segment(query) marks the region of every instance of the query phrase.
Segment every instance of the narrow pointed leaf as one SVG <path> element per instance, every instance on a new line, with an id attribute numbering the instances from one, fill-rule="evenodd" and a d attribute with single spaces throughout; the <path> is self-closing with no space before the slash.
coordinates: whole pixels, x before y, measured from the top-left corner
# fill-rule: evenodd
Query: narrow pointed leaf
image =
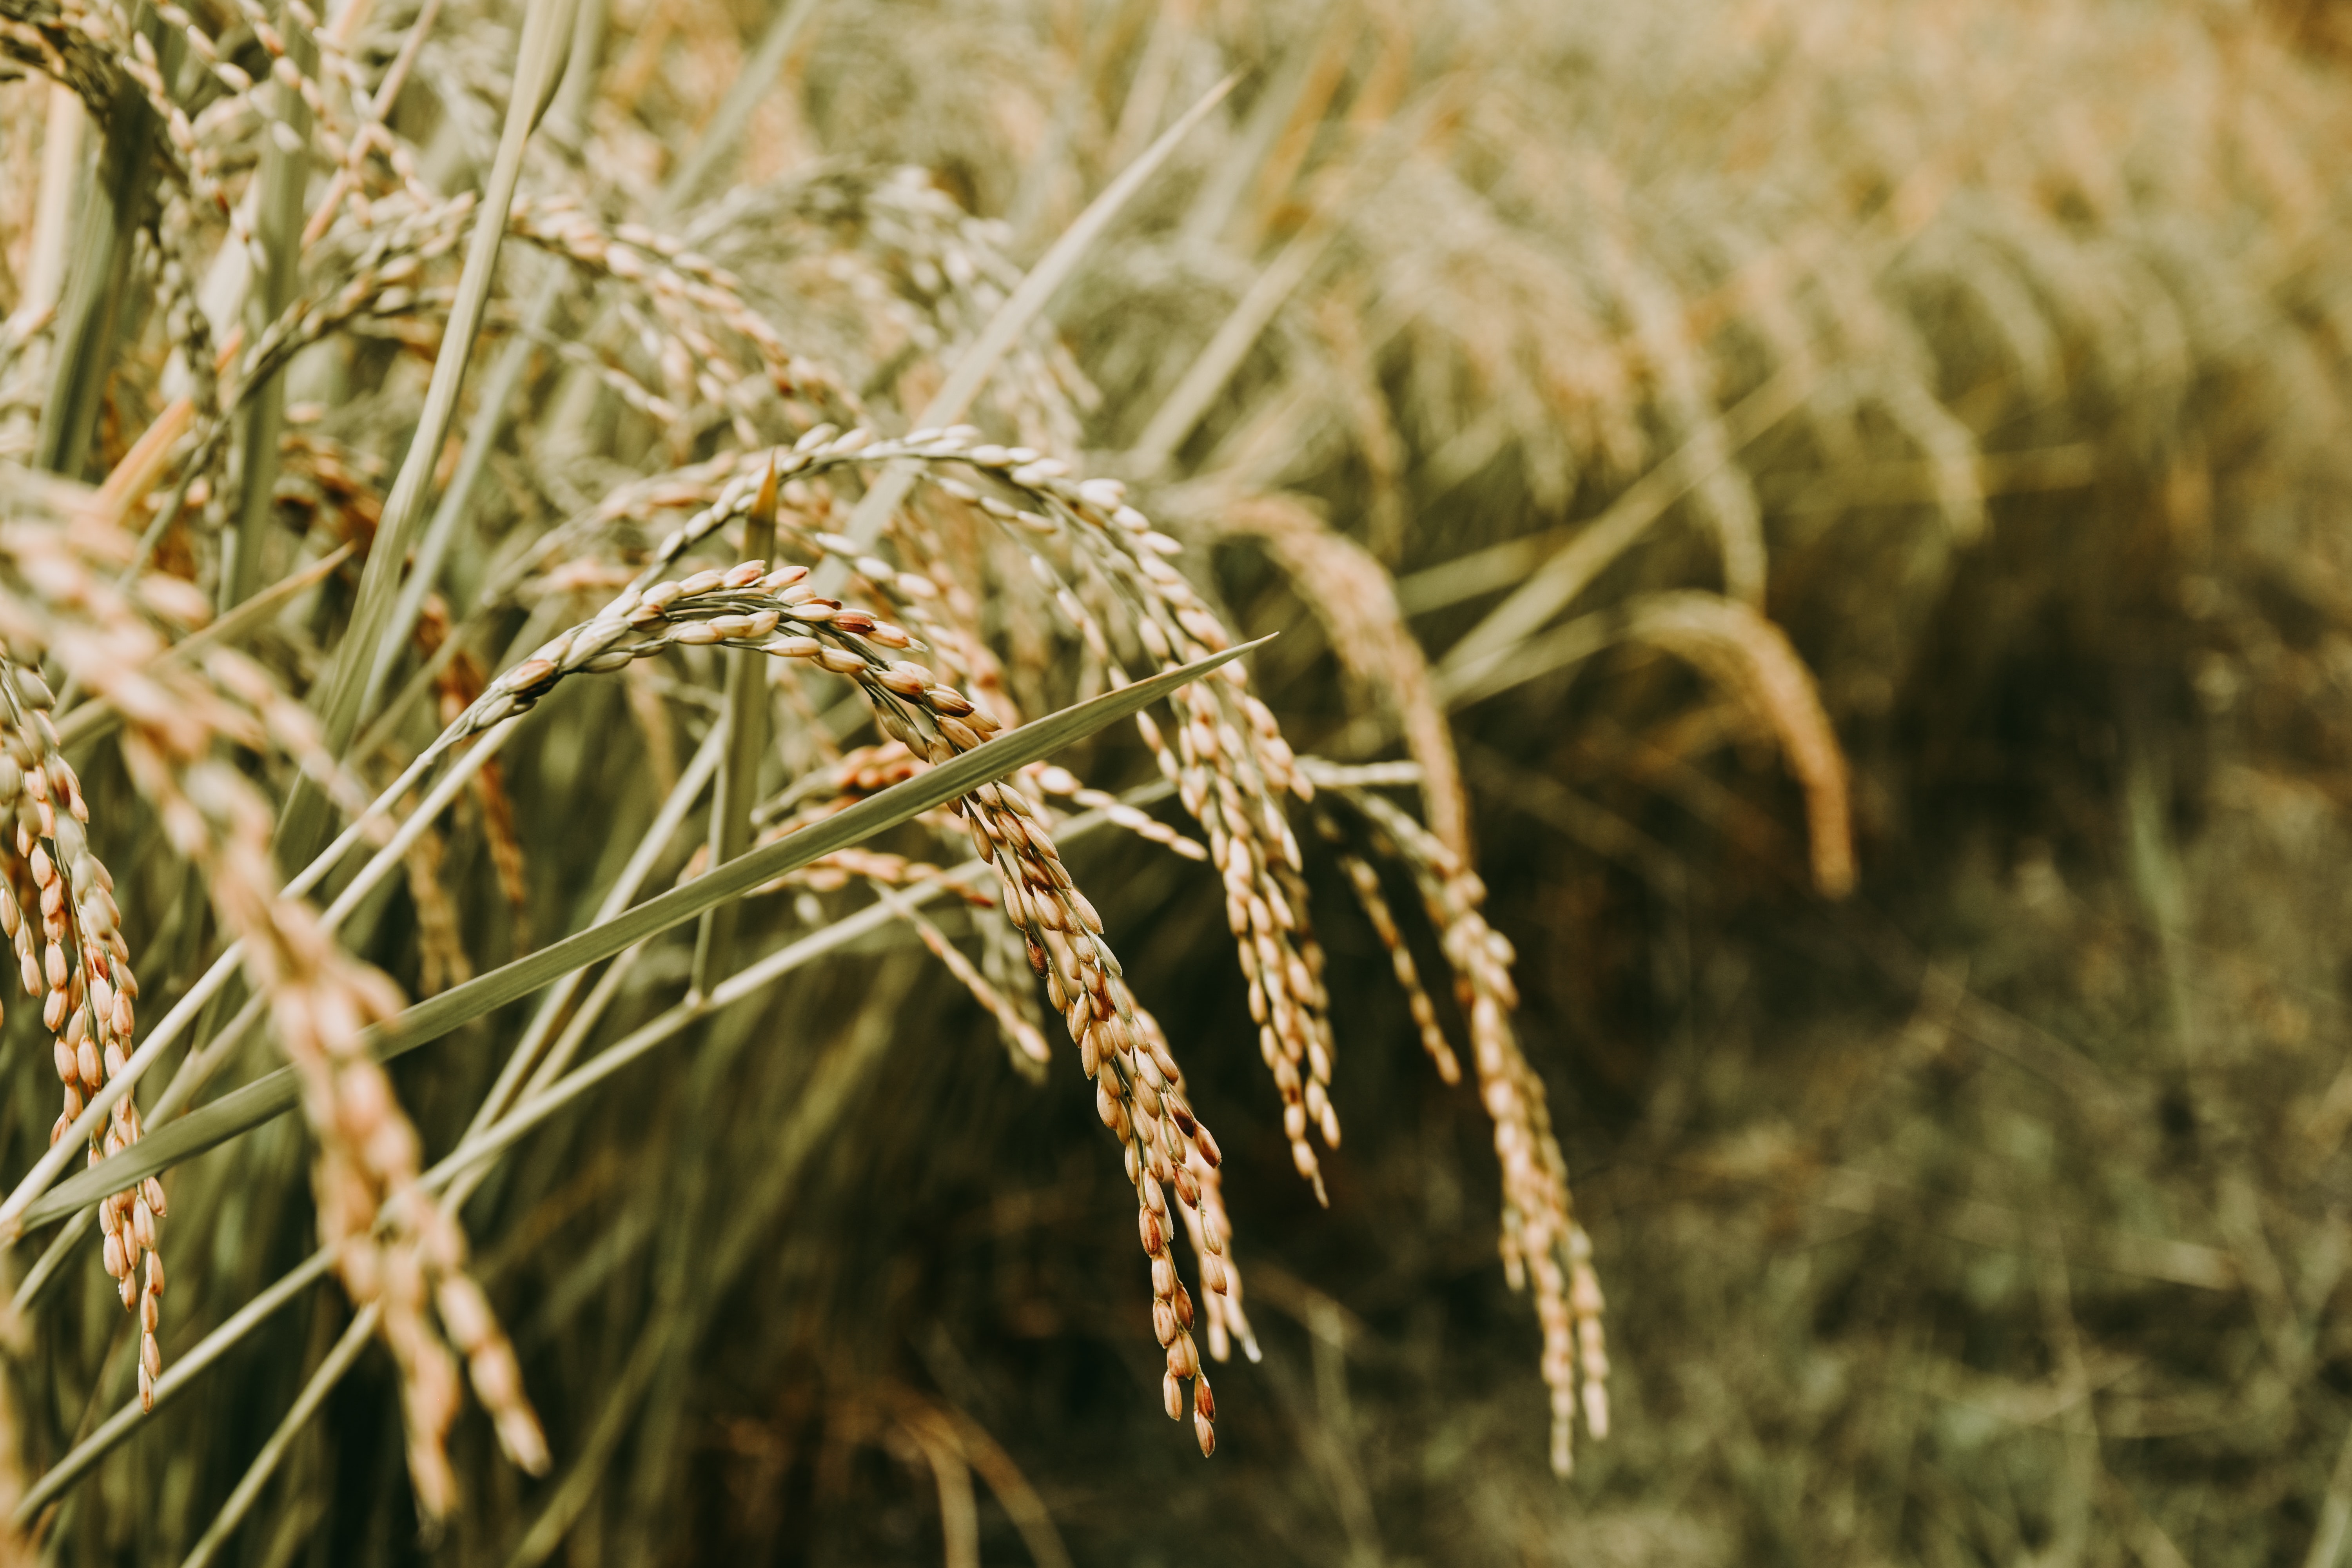
<path id="1" fill-rule="evenodd" d="M 415 1005 L 367 1032 L 367 1049 L 380 1060 L 399 1056 L 536 991 L 569 972 L 604 959 L 803 865 L 862 841 L 1087 737 L 1270 639 L 1260 639 L 1167 671 L 1020 727 L 835 815 L 717 868 L 688 883 Z M 20 1227 L 26 1231 L 63 1219 L 82 1206 L 186 1160 L 280 1114 L 297 1103 L 299 1089 L 291 1068 L 281 1068 L 152 1132 L 131 1147 L 57 1186 L 26 1211 Z"/>

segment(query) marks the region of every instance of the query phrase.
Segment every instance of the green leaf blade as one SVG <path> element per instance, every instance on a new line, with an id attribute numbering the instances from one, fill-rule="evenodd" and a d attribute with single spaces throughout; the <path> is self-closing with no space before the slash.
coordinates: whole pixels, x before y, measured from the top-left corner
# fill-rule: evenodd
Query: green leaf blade
<path id="1" fill-rule="evenodd" d="M 1166 671 L 1019 727 L 815 824 L 713 868 L 704 876 L 423 1002 L 366 1033 L 367 1049 L 381 1061 L 404 1054 L 541 988 L 570 971 L 594 963 L 802 866 L 860 842 L 1091 735 L 1266 642 L 1263 637 Z M 286 1111 L 297 1103 L 299 1090 L 291 1068 L 270 1073 L 150 1133 L 139 1142 L 53 1188 L 24 1213 L 20 1229 L 27 1231 L 62 1220 L 89 1203 L 192 1158 Z"/>

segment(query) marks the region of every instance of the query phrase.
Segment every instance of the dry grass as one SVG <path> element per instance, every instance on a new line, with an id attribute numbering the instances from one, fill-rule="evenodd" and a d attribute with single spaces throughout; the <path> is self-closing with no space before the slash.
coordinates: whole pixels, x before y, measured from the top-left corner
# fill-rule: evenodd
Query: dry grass
<path id="1" fill-rule="evenodd" d="M 64 1562 L 1237 1561 L 2335 1563 L 2352 1519 L 2341 889 L 2352 573 L 2340 530 L 2352 255 L 2339 19 L 2328 5 L 1811 4 L 990 5 L 797 0 L 767 16 L 694 0 L 1 3 L 0 671 L 1 917 L 37 1005 L 9 1010 L 0 1558 Z M 1276 628 L 1286 635 L 1101 731 L 1116 692 Z"/>

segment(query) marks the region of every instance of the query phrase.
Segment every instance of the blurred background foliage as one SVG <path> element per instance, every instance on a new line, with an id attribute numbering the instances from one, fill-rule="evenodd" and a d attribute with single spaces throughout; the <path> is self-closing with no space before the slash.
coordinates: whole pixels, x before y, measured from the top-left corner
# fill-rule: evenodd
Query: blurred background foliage
<path id="1" fill-rule="evenodd" d="M 2352 781 L 2352 195 L 2345 8 L 2203 0 L 1682 0 L 1640 7 L 1565 1 L 825 0 L 807 9 L 733 156 L 682 196 L 664 185 L 775 18 L 728 0 L 607 0 L 587 89 L 559 106 L 524 188 L 666 226 L 734 273 L 793 351 L 836 368 L 886 425 L 910 423 L 993 298 L 1168 122 L 1230 71 L 1242 81 L 1095 249 L 982 418 L 1129 482 L 1244 634 L 1284 631 L 1254 672 L 1297 750 L 1347 762 L 1396 755 L 1419 702 L 1445 711 L 1492 921 L 1517 946 L 1525 1047 L 1546 1080 L 1609 1302 L 1616 1430 L 1550 1477 L 1532 1313 L 1496 1267 L 1492 1133 L 1474 1094 L 1442 1085 L 1337 863 L 1304 832 L 1339 1040 L 1328 1212 L 1298 1181 L 1261 1079 L 1213 874 L 1090 840 L 1070 856 L 1216 1125 L 1265 1360 L 1223 1374 L 1223 1450 L 1207 1464 L 1157 1414 L 1123 1187 L 1074 1076 L 1010 1073 L 987 1016 L 904 935 L 863 943 L 527 1145 L 466 1213 L 559 1460 L 547 1484 L 500 1467 L 478 1415 L 459 1431 L 467 1502 L 436 1542 L 415 1530 L 389 1363 L 361 1363 L 228 1549 L 237 1563 L 1049 1563 L 2336 1564 L 2352 1516 L 2352 1021 L 2346 1016 Z M 485 969 L 572 921 L 605 841 L 646 819 L 709 713 L 688 694 L 566 689 L 505 763 L 528 898 L 511 908 L 483 820 L 461 817 L 439 852 L 458 959 Z M 289 1315 L 88 1482 L 52 1535 L 61 1562 L 176 1561 L 346 1321 L 331 1291 Z M 498 550 L 639 478 L 650 436 L 551 343 L 450 557 L 451 604 L 491 581 Z M 421 389 L 416 345 L 394 335 L 294 364 L 288 396 L 324 407 L 277 496 L 289 536 L 364 536 L 381 436 Z M 221 1215 L 176 1267 L 215 1316 L 308 1253 L 299 1130 L 281 1125 L 181 1173 L 174 1211 Z M 397 112 L 428 181 L 455 188 L 488 162 L 515 21 L 507 6 L 448 0 Z M 495 1030 L 478 1026 L 395 1074 L 430 1146 L 446 1147 L 495 1068 Z M 7 236 L 29 233 L 45 99 L 0 86 Z M 52 1401 L 67 1436 L 118 1330 L 94 1269 Z M 450 959 L 400 900 L 352 942 L 417 994 Z M 1771 647 L 1794 647 L 1843 756 L 1824 764 L 1798 688 L 1770 679 Z M 494 339 L 557 266 L 511 245 Z M 357 57 L 388 61 L 417 7 L 378 0 Z M 592 342 L 600 295 L 569 292 L 551 336 Z M 1139 748 L 1106 743 L 1096 783 L 1148 778 Z M 940 271 L 941 235 L 997 269 L 975 283 Z M 145 423 L 101 425 L 100 472 Z M 1840 787 L 1858 874 L 1839 892 Z M 1424 973 L 1444 972 L 1425 923 L 1406 921 Z"/>

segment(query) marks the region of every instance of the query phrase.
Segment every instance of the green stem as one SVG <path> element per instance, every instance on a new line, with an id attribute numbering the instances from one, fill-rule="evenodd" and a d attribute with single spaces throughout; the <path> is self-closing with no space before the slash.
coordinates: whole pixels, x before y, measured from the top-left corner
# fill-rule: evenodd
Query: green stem
<path id="1" fill-rule="evenodd" d="M 518 185 L 529 138 L 551 93 L 570 40 L 571 0 L 530 0 L 519 48 L 514 89 L 417 427 L 385 504 L 359 590 L 320 706 L 322 740 L 328 754 L 341 758 L 353 736 L 391 618 L 402 571 L 446 437 L 453 421 L 468 360 L 488 303 L 507 216 Z M 295 783 L 278 826 L 275 847 L 281 864 L 305 864 L 324 840 L 329 803 L 323 791 L 306 776 Z"/>
<path id="2" fill-rule="evenodd" d="M 125 78 L 119 84 L 79 229 L 57 330 L 55 369 L 40 416 L 34 459 L 36 467 L 78 479 L 86 465 L 124 310 L 134 236 L 149 214 L 156 116 L 136 84 Z M 163 45 L 166 81 L 176 58 L 177 34 L 164 36 L 148 5 L 141 5 L 134 26 Z"/>
<path id="3" fill-rule="evenodd" d="M 310 166 L 311 112 L 299 93 L 281 82 L 273 84 L 277 115 L 293 139 L 290 147 L 275 130 L 265 140 L 256 211 L 257 236 L 263 256 L 247 299 L 247 332 L 256 337 L 286 309 L 295 296 L 300 260 L 300 238 L 305 218 L 303 198 Z M 217 599 L 223 612 L 252 596 L 260 584 L 262 549 L 275 514 L 275 490 L 284 425 L 284 371 L 280 368 L 247 393 L 241 424 L 240 500 L 233 533 L 226 541 Z M 316 43 L 281 8 L 280 20 L 290 60 L 308 74 L 316 71 Z"/>
<path id="4" fill-rule="evenodd" d="M 751 839 L 751 809 L 758 796 L 759 772 L 769 743 L 768 671 L 765 655 L 738 651 L 730 662 L 724 698 L 727 757 L 714 794 L 709 841 L 710 867 L 721 867 L 742 853 Z M 730 901 L 706 910 L 699 924 L 691 975 L 692 992 L 701 994 L 712 972 L 725 968 L 735 932 L 739 905 Z M 741 559 L 766 561 L 775 546 L 778 484 L 772 462 L 756 502 L 747 515 Z"/>

